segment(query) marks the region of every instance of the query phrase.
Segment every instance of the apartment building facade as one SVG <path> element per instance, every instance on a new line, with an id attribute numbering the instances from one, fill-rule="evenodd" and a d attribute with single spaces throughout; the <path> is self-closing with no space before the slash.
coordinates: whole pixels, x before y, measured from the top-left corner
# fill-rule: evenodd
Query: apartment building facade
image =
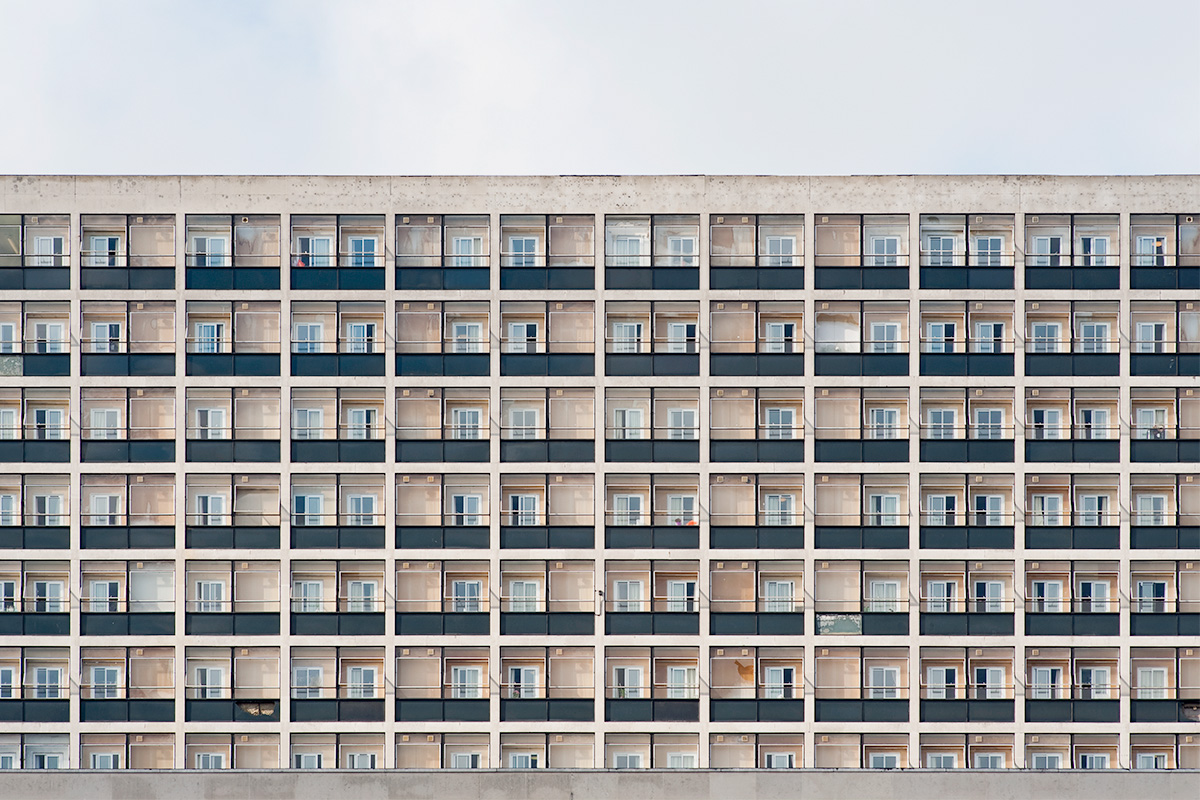
<path id="1" fill-rule="evenodd" d="M 10 177 L 0 185 L 0 769 L 1200 769 L 1200 179 L 1193 177 L 711 177 L 586 178 Z"/>

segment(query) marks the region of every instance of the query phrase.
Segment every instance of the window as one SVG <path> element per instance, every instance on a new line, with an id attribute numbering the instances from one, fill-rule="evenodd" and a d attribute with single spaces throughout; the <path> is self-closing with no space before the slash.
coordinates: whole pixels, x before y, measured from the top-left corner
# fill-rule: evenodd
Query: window
<path id="1" fill-rule="evenodd" d="M 63 669 L 59 667 L 36 667 L 34 671 L 35 692 L 34 697 L 38 699 L 59 699 L 63 694 L 63 688 L 62 683 Z"/>
<path id="2" fill-rule="evenodd" d="M 119 697 L 118 678 L 118 671 L 116 667 L 99 666 L 91 668 L 91 699 L 115 699 Z"/>
<path id="3" fill-rule="evenodd" d="M 508 240 L 509 258 L 509 266 L 516 267 L 533 267 L 537 265 L 537 241 L 536 237 L 516 236 L 510 236 Z"/>
<path id="4" fill-rule="evenodd" d="M 642 765 L 642 759 L 641 754 L 635 753 L 613 753 L 613 769 L 640 769 Z"/>
<path id="5" fill-rule="evenodd" d="M 319 526 L 323 524 L 323 495 L 305 495 L 301 494 L 293 497 L 293 525 Z"/>
<path id="6" fill-rule="evenodd" d="M 509 584 L 509 612 L 526 613 L 539 611 L 541 592 L 541 587 L 539 581 L 527 580 L 511 580 Z"/>
<path id="7" fill-rule="evenodd" d="M 614 322 L 612 335 L 613 341 L 613 353 L 636 353 L 641 352 L 642 346 L 643 327 L 642 323 L 632 322 Z"/>
<path id="8" fill-rule="evenodd" d="M 1061 334 L 1061 323 L 1033 323 L 1031 327 L 1033 348 L 1032 353 L 1059 353 Z"/>
<path id="9" fill-rule="evenodd" d="M 795 768 L 795 753 L 785 752 L 787 753 L 768 753 L 764 754 L 764 766 L 768 769 L 788 769 Z"/>
<path id="10" fill-rule="evenodd" d="M 893 440 L 899 438 L 899 428 L 898 424 L 899 410 L 894 408 L 870 408 L 869 413 L 869 428 L 872 439 L 884 439 Z"/>
<path id="11" fill-rule="evenodd" d="M 1142 440 L 1161 440 L 1166 438 L 1168 408 L 1137 408 L 1136 413 L 1136 425 L 1135 438 Z"/>
<path id="12" fill-rule="evenodd" d="M 14 354 L 19 351 L 16 331 L 17 327 L 14 323 L 8 322 L 0 323 L 0 354 Z"/>
<path id="13" fill-rule="evenodd" d="M 869 760 L 869 767 L 873 769 L 894 769 L 898 767 L 899 761 L 898 755 L 893 753 L 871 753 Z"/>
<path id="14" fill-rule="evenodd" d="M 613 431 L 613 438 L 619 440 L 634 440 L 643 438 L 643 410 L 636 408 L 618 408 L 614 410 Z"/>
<path id="15" fill-rule="evenodd" d="M 534 753 L 511 753 L 509 757 L 509 769 L 536 769 L 538 766 L 538 754 Z"/>
<path id="16" fill-rule="evenodd" d="M 672 408 L 668 410 L 668 438 L 675 440 L 692 440 L 697 438 L 696 419 L 696 409 Z"/>
<path id="17" fill-rule="evenodd" d="M 1033 266 L 1050 267 L 1059 267 L 1064 265 L 1062 261 L 1063 249 L 1063 238 L 1059 236 L 1034 236 L 1033 241 Z"/>
<path id="18" fill-rule="evenodd" d="M 293 611 L 299 613 L 317 613 L 324 611 L 323 594 L 323 585 L 321 581 L 299 580 L 293 582 Z"/>
<path id="19" fill-rule="evenodd" d="M 64 243 L 64 237 L 58 236 L 36 236 L 34 240 L 34 255 L 31 265 L 42 267 L 62 267 L 67 265 L 63 258 L 65 254 Z"/>
<path id="20" fill-rule="evenodd" d="M 667 697 L 673 699 L 694 699 L 698 697 L 698 676 L 696 667 L 669 666 L 667 670 Z"/>
<path id="21" fill-rule="evenodd" d="M 1005 761 L 1003 753 L 980 753 L 976 752 L 974 756 L 973 764 L 975 769 L 1003 769 Z"/>
<path id="22" fill-rule="evenodd" d="M 351 236 L 348 241 L 349 249 L 349 267 L 372 267 L 377 266 L 376 255 L 378 243 L 376 237 L 358 236 Z"/>
<path id="23" fill-rule="evenodd" d="M 1062 410 L 1055 408 L 1036 408 L 1031 411 L 1032 421 L 1032 429 L 1030 438 L 1037 439 L 1057 440 L 1062 438 Z"/>
<path id="24" fill-rule="evenodd" d="M 511 494 L 509 498 L 509 515 L 508 524 L 515 526 L 532 526 L 538 524 L 538 496 L 530 494 Z"/>
<path id="25" fill-rule="evenodd" d="M 482 496 L 477 494 L 454 494 L 451 499 L 453 512 L 451 524 L 455 526 L 477 526 L 481 524 L 481 514 Z"/>
<path id="26" fill-rule="evenodd" d="M 1084 580 L 1080 582 L 1079 590 L 1080 594 L 1080 611 L 1084 613 L 1105 613 L 1109 611 L 1110 585 L 1105 581 Z"/>
<path id="27" fill-rule="evenodd" d="M 1078 518 L 1078 524 L 1082 526 L 1100 526 L 1108 523 L 1108 495 L 1079 495 L 1080 511 Z"/>
<path id="28" fill-rule="evenodd" d="M 193 253 L 194 267 L 229 267 L 229 241 L 226 236 L 193 236 Z"/>
<path id="29" fill-rule="evenodd" d="M 1167 669 L 1162 667 L 1139 667 L 1137 671 L 1137 699 L 1168 699 L 1167 680 Z"/>
<path id="30" fill-rule="evenodd" d="M 612 267 L 637 267 L 642 265 L 641 261 L 642 239 L 636 236 L 628 236 L 616 235 L 611 238 L 611 250 L 609 262 Z"/>
<path id="31" fill-rule="evenodd" d="M 293 757 L 293 764 L 295 769 L 321 769 L 322 757 L 320 753 L 296 753 Z"/>
<path id="32" fill-rule="evenodd" d="M 346 348 L 345 352 L 353 354 L 369 354 L 375 352 L 376 322 L 353 322 L 346 325 Z"/>
<path id="33" fill-rule="evenodd" d="M 94 235 L 89 237 L 89 254 L 85 266 L 98 267 L 117 266 L 120 249 L 120 238 L 116 236 Z"/>
<path id="34" fill-rule="evenodd" d="M 956 506 L 957 498 L 953 495 L 926 495 L 926 519 L 925 524 L 931 526 L 944 526 L 957 524 L 956 519 Z"/>
<path id="35" fill-rule="evenodd" d="M 926 327 L 926 351 L 930 353 L 954 353 L 955 347 L 956 323 L 928 323 Z"/>
<path id="36" fill-rule="evenodd" d="M 976 439 L 1004 439 L 1003 433 L 1004 421 L 1004 410 L 999 408 L 976 408 L 975 413 L 975 428 L 974 433 Z"/>
<path id="37" fill-rule="evenodd" d="M 974 672 L 975 699 L 1005 699 L 1005 670 L 1001 667 L 975 667 Z"/>
<path id="38" fill-rule="evenodd" d="M 955 238 L 951 236 L 931 235 L 926 239 L 927 263 L 929 267 L 947 267 L 954 266 L 955 244 Z"/>
<path id="39" fill-rule="evenodd" d="M 293 438 L 299 440 L 315 440 L 324 439 L 323 408 L 295 408 L 293 412 Z"/>
<path id="40" fill-rule="evenodd" d="M 34 323 L 35 352 L 42 354 L 60 354 L 65 352 L 65 338 L 64 334 L 65 328 L 63 323 L 54 322 L 50 323 Z"/>
<path id="41" fill-rule="evenodd" d="M 478 753 L 452 753 L 451 758 L 450 769 L 476 769 L 480 768 L 481 762 L 481 755 Z"/>
<path id="42" fill-rule="evenodd" d="M 349 440 L 367 440 L 376 438 L 375 433 L 377 414 L 377 410 L 373 408 L 350 408 L 347 417 L 348 424 L 346 433 Z"/>
<path id="43" fill-rule="evenodd" d="M 642 673 L 641 667 L 614 667 L 613 675 L 614 697 L 618 699 L 638 699 L 643 696 Z"/>
<path id="44" fill-rule="evenodd" d="M 517 322 L 508 324 L 508 338 L 506 352 L 519 354 L 534 353 L 538 352 L 538 324 L 534 322 Z"/>
<path id="45" fill-rule="evenodd" d="M 988 323 L 975 323 L 975 334 L 973 342 L 973 352 L 980 353 L 998 354 L 1003 352 L 1004 322 L 990 322 Z"/>
<path id="46" fill-rule="evenodd" d="M 767 235 L 765 239 L 765 254 L 762 260 L 762 266 L 775 267 L 791 267 L 795 265 L 796 243 L 796 236 L 773 236 Z"/>
<path id="47" fill-rule="evenodd" d="M 49 753 L 37 753 L 33 755 L 32 768 L 40 770 L 61 768 L 62 758 L 61 754 Z"/>
<path id="48" fill-rule="evenodd" d="M 373 699 L 376 694 L 376 668 L 367 666 L 353 666 L 349 670 L 348 697 L 352 699 Z"/>
<path id="49" fill-rule="evenodd" d="M 1058 699 L 1061 693 L 1062 669 L 1057 667 L 1033 667 L 1031 671 L 1032 677 L 1031 695 L 1032 699 Z"/>
<path id="50" fill-rule="evenodd" d="M 926 767 L 933 769 L 953 769 L 957 767 L 957 756 L 953 753 L 928 753 L 926 759 Z"/>
<path id="51" fill-rule="evenodd" d="M 349 769 L 372 769 L 376 768 L 376 753 L 348 753 L 346 756 L 346 767 Z"/>
<path id="52" fill-rule="evenodd" d="M 196 506 L 197 524 L 204 526 L 220 526 L 227 525 L 228 521 L 225 512 L 225 497 L 221 495 L 202 494 L 196 496 Z"/>
<path id="53" fill-rule="evenodd" d="M 668 753 L 668 759 L 667 768 L 672 769 L 690 769 L 696 767 L 696 758 L 695 754 L 689 753 Z"/>
<path id="54" fill-rule="evenodd" d="M 795 510 L 796 506 L 794 494 L 768 494 L 764 496 L 765 516 L 765 525 L 772 526 L 796 525 Z"/>
<path id="55" fill-rule="evenodd" d="M 1080 699 L 1107 699 L 1111 698 L 1110 685 L 1110 670 L 1106 667 L 1094 667 L 1090 668 L 1081 668 L 1079 673 L 1080 693 Z"/>
<path id="56" fill-rule="evenodd" d="M 1079 755 L 1079 769 L 1108 769 L 1109 763 L 1109 756 L 1106 754 L 1090 754 L 1084 753 Z"/>
<path id="57" fill-rule="evenodd" d="M 697 323 L 675 322 L 668 322 L 667 330 L 666 353 L 692 353 L 696 352 Z"/>
<path id="58" fill-rule="evenodd" d="M 64 601 L 64 585 L 62 581 L 40 581 L 34 581 L 34 613 L 63 613 L 67 611 Z"/>
<path id="59" fill-rule="evenodd" d="M 455 408 L 451 410 L 452 438 L 459 440 L 478 440 L 483 438 L 481 425 L 482 415 L 482 408 Z"/>
<path id="60" fill-rule="evenodd" d="M 613 525 L 622 525 L 627 526 L 645 524 L 642 513 L 643 507 L 643 496 L 635 494 L 615 494 L 613 498 Z"/>
<path id="61" fill-rule="evenodd" d="M 697 266 L 696 247 L 697 242 L 695 237 L 671 236 L 667 241 L 669 257 L 664 265 L 674 267 L 692 267 Z"/>
<path id="62" fill-rule="evenodd" d="M 795 412 L 793 408 L 774 407 L 765 409 L 767 439 L 776 440 L 790 440 L 794 438 L 795 430 Z"/>
<path id="63" fill-rule="evenodd" d="M 515 439 L 531 440 L 539 438 L 538 409 L 534 408 L 510 408 L 510 420 L 509 439 Z"/>
<path id="64" fill-rule="evenodd" d="M 1004 585 L 1002 581 L 974 581 L 975 613 L 1001 613 L 1004 609 Z"/>
<path id="65" fill-rule="evenodd" d="M 349 594 L 347 610 L 351 613 L 370 613 L 377 611 L 376 600 L 378 593 L 378 585 L 376 581 L 370 580 L 351 580 L 348 586 Z"/>
<path id="66" fill-rule="evenodd" d="M 668 515 L 673 525 L 696 525 L 696 497 L 692 495 L 668 495 Z"/>
<path id="67" fill-rule="evenodd" d="M 224 408 L 197 408 L 194 413 L 195 425 L 193 433 L 194 438 L 202 440 L 217 440 L 229 438 L 229 432 L 226 426 L 226 414 Z"/>
<path id="68" fill-rule="evenodd" d="M 113 613 L 119 611 L 120 591 L 120 585 L 118 581 L 102 580 L 92 580 L 89 586 L 89 612 L 96 612 Z"/>
<path id="69" fill-rule="evenodd" d="M 1061 769 L 1061 755 L 1056 753 L 1037 753 L 1033 755 L 1032 766 L 1033 769 Z"/>
<path id="70" fill-rule="evenodd" d="M 0 440 L 15 440 L 21 438 L 21 435 L 18 423 L 18 414 L 17 409 L 7 408 L 5 409 L 0 409 Z"/>
<path id="71" fill-rule="evenodd" d="M 1092 409 L 1082 408 L 1078 410 L 1079 420 L 1079 438 L 1086 440 L 1103 440 L 1109 438 L 1109 409 Z"/>
<path id="72" fill-rule="evenodd" d="M 483 242 L 482 237 L 453 237 L 451 250 L 453 255 L 448 266 L 464 268 L 478 266 L 482 266 L 482 257 Z"/>
<path id="73" fill-rule="evenodd" d="M 898 323 L 871 323 L 870 328 L 871 339 L 868 343 L 867 353 L 899 353 L 899 343 L 900 327 Z"/>
<path id="74" fill-rule="evenodd" d="M 696 580 L 667 580 L 667 598 L 666 611 L 678 613 L 696 611 Z"/>
<path id="75" fill-rule="evenodd" d="M 950 408 L 929 408 L 927 412 L 927 439 L 956 439 L 956 409 Z"/>
<path id="76" fill-rule="evenodd" d="M 223 754 L 217 753 L 195 753 L 195 769 L 223 769 L 224 758 Z"/>
<path id="77" fill-rule="evenodd" d="M 33 409 L 35 434 L 34 438 L 40 440 L 60 440 L 66 438 L 63 425 L 64 413 L 61 409 Z"/>
<path id="78" fill-rule="evenodd" d="M 767 613 L 790 613 L 796 610 L 794 598 L 795 594 L 795 582 L 791 580 L 767 580 L 764 584 L 765 605 L 763 610 Z"/>
<path id="79" fill-rule="evenodd" d="M 926 587 L 927 605 L 927 611 L 931 613 L 948 613 L 955 607 L 955 598 L 957 587 L 955 582 L 943 580 L 927 581 Z"/>
<path id="80" fill-rule="evenodd" d="M 482 695 L 482 672 L 479 666 L 452 666 L 451 671 L 451 699 L 480 699 Z"/>
<path id="81" fill-rule="evenodd" d="M 1031 509 L 1029 523 L 1035 526 L 1060 526 L 1064 524 L 1062 512 L 1063 497 L 1059 495 L 1036 494 L 1031 496 Z"/>
<path id="82" fill-rule="evenodd" d="M 868 687 L 867 698 L 872 699 L 892 699 L 899 698 L 899 667 L 885 667 L 873 666 L 868 668 Z"/>
<path id="83" fill-rule="evenodd" d="M 1033 604 L 1032 611 L 1038 613 L 1060 613 L 1064 611 L 1063 602 L 1063 583 L 1059 580 L 1041 580 L 1032 582 L 1032 596 Z"/>
<path id="84" fill-rule="evenodd" d="M 12 612 L 17 610 L 17 582 L 14 580 L 4 580 L 0 582 L 0 611 L 5 612 Z"/>
<path id="85" fill-rule="evenodd" d="M 765 669 L 765 698 L 770 699 L 793 699 L 795 695 L 795 667 L 776 667 L 772 666 Z"/>
<path id="86" fill-rule="evenodd" d="M 478 322 L 454 322 L 451 326 L 451 353 L 483 353 L 483 339 L 482 324 Z"/>
<path id="87" fill-rule="evenodd" d="M 91 353 L 120 353 L 121 323 L 107 322 L 99 323 L 93 322 L 91 326 Z"/>
<path id="88" fill-rule="evenodd" d="M 644 611 L 643 597 L 644 593 L 644 583 L 640 580 L 615 580 L 613 584 L 614 591 L 613 604 L 613 611 L 617 613 L 635 613 Z"/>
<path id="89" fill-rule="evenodd" d="M 119 524 L 120 498 L 117 494 L 95 494 L 90 497 L 90 516 L 89 525 L 105 525 L 109 526 Z"/>
<path id="90" fill-rule="evenodd" d="M 33 499 L 34 513 L 34 526 L 61 526 L 65 524 L 62 514 L 64 504 L 62 495 L 35 495 Z"/>
<path id="91" fill-rule="evenodd" d="M 1168 764 L 1167 753 L 1137 753 L 1136 758 L 1136 769 L 1166 769 Z"/>
<path id="92" fill-rule="evenodd" d="M 1163 353 L 1165 340 L 1165 323 L 1154 323 L 1138 322 L 1135 329 L 1134 353 Z"/>
<path id="93" fill-rule="evenodd" d="M 998 267 L 1003 265 L 1002 258 L 1003 236 L 979 236 L 975 238 L 974 251 L 975 259 L 974 266 Z"/>
<path id="94" fill-rule="evenodd" d="M 1109 238 L 1100 236 L 1081 236 L 1080 241 L 1080 253 L 1082 257 L 1082 265 L 1086 267 L 1099 267 L 1108 266 Z"/>
<path id="95" fill-rule="evenodd" d="M 1167 524 L 1167 496 L 1159 494 L 1152 495 L 1143 494 L 1136 496 L 1136 509 L 1134 525 L 1162 526 Z"/>
<path id="96" fill-rule="evenodd" d="M 1166 609 L 1166 597 L 1167 585 L 1165 581 L 1153 580 L 1138 580 L 1136 587 L 1136 613 L 1164 613 Z"/>
<path id="97" fill-rule="evenodd" d="M 893 494 L 869 494 L 868 499 L 868 514 L 867 525 L 880 526 L 892 526 L 899 525 L 899 495 Z"/>
<path id="98" fill-rule="evenodd" d="M 1109 335 L 1110 327 L 1109 323 L 1083 323 L 1080 327 L 1080 353 L 1107 353 L 1109 349 Z"/>
<path id="99" fill-rule="evenodd" d="M 92 440 L 108 439 L 113 440 L 121 438 L 121 431 L 119 427 L 120 410 L 113 408 L 102 409 L 98 408 L 91 409 L 89 435 Z"/>
<path id="100" fill-rule="evenodd" d="M 199 613 L 221 613 L 224 609 L 224 600 L 225 586 L 224 582 L 215 580 L 201 580 L 196 582 L 195 586 L 196 596 L 195 611 Z"/>
<path id="101" fill-rule="evenodd" d="M 1136 237 L 1135 249 L 1136 257 L 1133 266 L 1152 267 L 1158 267 L 1165 266 L 1165 237 L 1152 235 L 1146 236 L 1140 235 Z"/>
<path id="102" fill-rule="evenodd" d="M 197 322 L 194 327 L 195 352 L 202 354 L 213 354 L 223 352 L 224 348 L 224 323 L 218 322 Z"/>
<path id="103" fill-rule="evenodd" d="M 900 586 L 899 582 L 890 580 L 871 580 L 869 584 L 869 591 L 866 611 L 876 613 L 895 613 L 900 610 L 899 601 Z"/>
<path id="104" fill-rule="evenodd" d="M 475 579 L 461 579 L 452 581 L 452 610 L 456 613 L 477 613 L 481 612 L 482 581 Z"/>
<path id="105" fill-rule="evenodd" d="M 97 769 L 110 770 L 119 768 L 120 755 L 116 753 L 91 753 L 91 769 Z"/>
<path id="106" fill-rule="evenodd" d="M 294 327 L 294 337 L 293 350 L 297 353 L 322 353 L 324 336 L 322 323 L 296 323 Z"/>
<path id="107" fill-rule="evenodd" d="M 792 322 L 768 322 L 765 326 L 765 339 L 763 353 L 792 353 L 797 352 L 796 343 L 796 324 Z"/>
<path id="108" fill-rule="evenodd" d="M 884 267 L 894 267 L 898 265 L 898 257 L 900 245 L 900 240 L 898 236 L 871 236 L 868 243 L 868 255 L 865 266 Z"/>
<path id="109" fill-rule="evenodd" d="M 513 666 L 508 669 L 509 691 L 508 697 L 517 699 L 538 697 L 538 671 L 536 667 L 522 666 Z"/>

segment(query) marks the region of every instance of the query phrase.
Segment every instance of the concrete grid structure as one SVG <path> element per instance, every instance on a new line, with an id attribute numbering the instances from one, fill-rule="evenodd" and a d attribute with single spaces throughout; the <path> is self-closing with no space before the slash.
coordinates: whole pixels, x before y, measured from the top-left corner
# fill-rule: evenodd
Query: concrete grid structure
<path id="1" fill-rule="evenodd" d="M 1196 769 L 1200 763 L 1200 186 L 1195 177 L 681 177 L 9 177 L 0 182 L 0 667 L 0 767 L 111 769 L 779 768 Z"/>

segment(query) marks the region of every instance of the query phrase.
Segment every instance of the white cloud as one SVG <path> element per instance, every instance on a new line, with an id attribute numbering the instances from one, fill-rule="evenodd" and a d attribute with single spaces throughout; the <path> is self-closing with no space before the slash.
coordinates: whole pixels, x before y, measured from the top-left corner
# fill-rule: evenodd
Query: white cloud
<path id="1" fill-rule="evenodd" d="M 1096 1 L 1024 0 L 985 4 L 946 0 L 755 1 L 607 0 L 599 4 L 545 0 L 461 1 L 165 0 L 0 0 L 6 35 L 0 67 L 10 78 L 8 114 L 0 135 L 5 171 L 131 173 L 573 173 L 1200 172 L 1200 52 L 1192 39 L 1200 24 L 1200 5 L 1191 0 Z"/>

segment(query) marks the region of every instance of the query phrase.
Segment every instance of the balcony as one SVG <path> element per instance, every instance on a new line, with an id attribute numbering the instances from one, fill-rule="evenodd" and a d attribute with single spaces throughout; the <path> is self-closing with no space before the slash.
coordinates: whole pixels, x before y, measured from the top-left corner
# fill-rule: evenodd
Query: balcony
<path id="1" fill-rule="evenodd" d="M 815 547 L 822 549 L 906 549 L 909 545 L 909 530 L 907 525 L 819 525 L 814 528 Z"/>
<path id="2" fill-rule="evenodd" d="M 1025 547 L 1031 549 L 1117 549 L 1119 545 L 1119 526 L 1114 524 L 1098 525 L 1038 525 L 1031 521 L 1026 524 L 1025 539 Z"/>
<path id="3" fill-rule="evenodd" d="M 1025 618 L 1025 634 L 1029 636 L 1117 636 L 1119 629 L 1119 613 L 1082 612 L 1063 612 L 1057 613 L 1049 612 L 1027 611 Z"/>
<path id="4" fill-rule="evenodd" d="M 82 612 L 81 617 L 81 634 L 87 636 L 169 636 L 175 633 L 175 614 L 171 611 L 159 612 Z"/>
<path id="5" fill-rule="evenodd" d="M 278 525 L 237 524 L 233 525 L 193 525 L 189 524 L 185 531 L 185 547 L 192 549 L 267 549 L 278 550 L 280 546 L 280 529 Z"/>
<path id="6" fill-rule="evenodd" d="M 80 722 L 175 722 L 175 704 L 173 699 L 96 699 L 82 698 L 80 702 Z M 172 690 L 168 686 L 167 693 Z"/>
<path id="7" fill-rule="evenodd" d="M 490 218 L 485 215 L 414 215 L 397 217 L 396 236 L 396 290 L 487 290 L 490 286 Z"/>

